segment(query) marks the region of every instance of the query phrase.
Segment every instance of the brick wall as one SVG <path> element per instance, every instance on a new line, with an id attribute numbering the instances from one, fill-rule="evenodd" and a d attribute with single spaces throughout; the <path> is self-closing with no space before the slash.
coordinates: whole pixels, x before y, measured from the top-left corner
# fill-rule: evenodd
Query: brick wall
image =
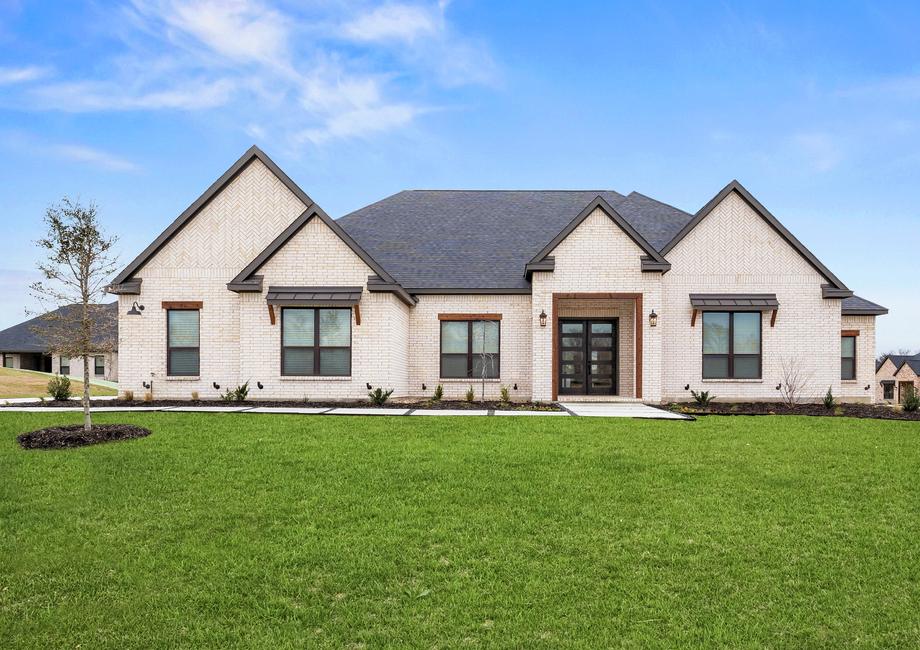
<path id="1" fill-rule="evenodd" d="M 137 398 L 146 393 L 141 383 L 153 380 L 154 397 L 188 399 L 194 390 L 202 399 L 218 397 L 219 392 L 211 385 L 234 386 L 240 382 L 240 354 L 239 297 L 226 289 L 226 283 L 234 277 L 306 208 L 259 160 L 254 160 L 221 192 L 216 196 L 153 258 L 135 275 L 143 280 L 139 296 L 119 296 L 119 382 L 121 391 L 132 390 Z M 171 379 L 166 377 L 166 312 L 161 307 L 161 301 L 202 301 L 201 320 L 201 372 L 198 378 Z M 134 300 L 146 307 L 142 316 L 126 316 Z"/>
<path id="2" fill-rule="evenodd" d="M 876 385 L 880 389 L 875 378 L 875 353 L 876 347 L 875 328 L 876 316 L 841 316 L 841 330 L 859 331 L 859 335 L 856 339 L 856 380 L 841 380 L 838 396 L 843 401 L 875 402 L 880 401 L 876 392 Z"/>
<path id="3" fill-rule="evenodd" d="M 552 395 L 552 378 L 555 371 L 552 364 L 552 315 L 554 293 L 643 293 L 643 314 L 648 314 L 653 309 L 661 313 L 661 275 L 657 273 L 645 273 L 641 271 L 641 256 L 645 254 L 602 210 L 597 209 L 590 215 L 552 251 L 555 261 L 555 270 L 551 272 L 537 272 L 533 274 L 532 288 L 531 323 L 537 323 L 540 311 L 544 309 L 550 318 L 546 328 L 535 327 L 532 347 L 534 400 L 550 400 Z M 661 327 L 651 328 L 646 325 L 643 329 L 643 401 L 659 402 L 661 394 L 661 352 L 662 346 Z"/>
<path id="4" fill-rule="evenodd" d="M 841 394 L 840 363 L 841 301 L 822 299 L 821 285 L 827 281 L 737 195 L 732 193 L 667 255 L 673 269 L 663 276 L 664 305 L 660 313 L 660 327 L 665 339 L 662 399 L 667 401 L 689 399 L 685 386 L 708 390 L 724 400 L 778 400 L 779 394 L 775 387 L 783 378 L 782 364 L 798 364 L 809 377 L 806 398 L 819 400 L 830 385 L 836 394 Z M 770 313 L 762 315 L 763 378 L 759 380 L 702 380 L 702 319 L 698 317 L 696 327 L 690 327 L 692 310 L 688 297 L 690 293 L 776 293 L 780 305 L 775 327 L 770 327 Z M 859 376 L 863 385 L 872 381 L 870 377 Z M 860 373 L 866 372 L 868 365 L 861 364 Z"/>
<path id="5" fill-rule="evenodd" d="M 531 349 L 533 328 L 540 326 L 532 317 L 531 300 L 529 295 L 420 295 L 418 304 L 409 313 L 409 349 L 411 353 L 409 368 L 409 388 L 411 394 L 430 397 L 439 382 L 444 386 L 444 397 L 450 399 L 461 399 L 472 384 L 478 400 L 483 382 L 466 379 L 440 379 L 440 328 L 439 313 L 467 314 L 498 313 L 502 315 L 500 330 L 500 379 L 486 380 L 486 399 L 498 398 L 501 386 L 508 386 L 513 400 L 529 400 L 531 396 Z M 423 382 L 427 387 L 427 392 L 421 389 Z M 516 383 L 519 389 L 512 389 Z"/>

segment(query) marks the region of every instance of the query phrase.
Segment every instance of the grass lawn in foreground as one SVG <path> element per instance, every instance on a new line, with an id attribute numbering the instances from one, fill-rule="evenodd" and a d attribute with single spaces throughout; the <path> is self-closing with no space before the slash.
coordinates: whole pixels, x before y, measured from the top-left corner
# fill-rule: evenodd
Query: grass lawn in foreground
<path id="1" fill-rule="evenodd" d="M 6 368 L 0 368 L 0 399 L 32 397 L 38 398 L 43 397 L 50 399 L 47 390 L 48 383 L 53 375 L 31 371 Z M 91 395 L 98 396 L 110 396 L 118 394 L 116 390 L 106 387 L 90 384 Z M 82 395 L 83 385 L 82 381 L 71 379 L 72 395 L 77 396 Z"/>
<path id="2" fill-rule="evenodd" d="M 154 431 L 145 439 L 60 451 L 19 450 L 14 435 L 43 426 L 79 420 L 79 414 L 0 414 L 0 646 L 5 647 L 264 647 L 587 647 L 918 647 L 920 635 L 920 423 L 801 417 L 707 417 L 693 423 L 582 418 L 318 417 L 230 414 L 99 414 L 97 422 L 132 422 Z"/>

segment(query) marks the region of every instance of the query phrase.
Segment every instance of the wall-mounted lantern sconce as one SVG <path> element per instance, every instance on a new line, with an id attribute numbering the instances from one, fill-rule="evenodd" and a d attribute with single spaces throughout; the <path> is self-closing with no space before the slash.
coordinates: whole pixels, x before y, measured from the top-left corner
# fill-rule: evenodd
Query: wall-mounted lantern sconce
<path id="1" fill-rule="evenodd" d="M 777 383 L 776 389 L 777 391 L 781 390 L 782 384 L 783 383 L 779 383 L 778 385 Z"/>
<path id="2" fill-rule="evenodd" d="M 220 390 L 220 385 L 215 382 L 212 382 L 212 385 L 215 390 Z"/>
<path id="3" fill-rule="evenodd" d="M 689 391 L 690 389 L 690 384 L 686 384 L 684 388 L 685 391 Z"/>
<path id="4" fill-rule="evenodd" d="M 423 382 L 421 387 L 423 391 L 427 390 L 427 385 L 424 383 Z"/>
<path id="5" fill-rule="evenodd" d="M 658 316 L 654 310 L 654 308 L 649 315 L 649 324 L 651 328 L 657 327 L 658 321 Z"/>
<path id="6" fill-rule="evenodd" d="M 518 385 L 516 382 L 513 386 L 513 390 L 518 390 Z"/>
<path id="7" fill-rule="evenodd" d="M 866 385 L 864 389 L 864 390 L 869 391 L 871 387 L 871 385 Z"/>
<path id="8" fill-rule="evenodd" d="M 366 386 L 367 390 L 372 390 L 373 388 L 373 387 L 370 383 L 366 383 Z"/>
<path id="9" fill-rule="evenodd" d="M 138 316 L 142 315 L 142 311 L 144 310 L 144 306 L 137 303 L 139 302 L 134 301 L 132 307 L 127 313 L 127 315 Z"/>
<path id="10" fill-rule="evenodd" d="M 545 311 L 546 310 L 541 310 L 539 317 L 540 326 L 545 327 L 547 323 L 547 315 Z"/>
<path id="11" fill-rule="evenodd" d="M 146 389 L 150 389 L 152 385 L 152 381 L 151 383 L 146 382 L 142 382 L 142 386 Z"/>
<path id="12" fill-rule="evenodd" d="M 264 388 L 263 384 L 259 381 L 258 380 L 257 385 L 258 389 L 260 390 L 264 389 Z"/>

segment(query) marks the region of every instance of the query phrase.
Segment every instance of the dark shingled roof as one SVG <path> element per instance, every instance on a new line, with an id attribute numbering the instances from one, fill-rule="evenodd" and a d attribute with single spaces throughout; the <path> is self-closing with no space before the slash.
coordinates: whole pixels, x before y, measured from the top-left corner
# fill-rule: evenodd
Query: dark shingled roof
<path id="1" fill-rule="evenodd" d="M 870 301 L 855 295 L 842 300 L 842 313 L 845 315 L 883 315 L 888 313 L 888 309 Z"/>
<path id="2" fill-rule="evenodd" d="M 342 217 L 337 223 L 406 289 L 529 289 L 530 285 L 524 278 L 525 265 L 538 253 L 595 198 L 602 197 L 658 251 L 662 248 L 691 220 L 692 215 L 635 192 L 625 196 L 613 191 L 410 190 L 401 192 Z"/>
<path id="3" fill-rule="evenodd" d="M 39 333 L 33 330 L 49 325 L 42 320 L 42 315 L 0 331 L 0 352 L 9 353 L 48 353 L 48 346 Z M 117 323 L 118 319 L 117 302 L 100 305 L 105 309 L 95 311 L 94 315 L 97 325 L 97 330 L 107 329 L 115 334 L 115 339 L 117 343 Z M 49 313 L 61 313 L 65 316 L 70 310 L 77 309 L 79 305 L 69 305 Z"/>

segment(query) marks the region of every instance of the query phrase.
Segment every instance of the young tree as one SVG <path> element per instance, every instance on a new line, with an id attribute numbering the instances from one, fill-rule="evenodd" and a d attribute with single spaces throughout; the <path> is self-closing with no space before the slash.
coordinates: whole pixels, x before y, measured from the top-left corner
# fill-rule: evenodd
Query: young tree
<path id="1" fill-rule="evenodd" d="M 482 328 L 478 333 L 474 328 L 473 341 L 473 353 L 479 355 L 481 388 L 480 399 L 481 403 L 485 401 L 485 396 L 486 382 L 487 378 L 494 376 L 496 362 L 494 353 L 486 351 L 486 329 L 491 321 L 476 321 Z"/>
<path id="2" fill-rule="evenodd" d="M 117 332 L 101 314 L 106 283 L 117 267 L 117 260 L 111 251 L 118 237 L 105 235 L 99 224 L 96 206 L 91 203 L 87 206 L 66 197 L 59 204 L 48 207 L 44 217 L 46 232 L 36 243 L 47 257 L 36 265 L 43 279 L 30 285 L 31 293 L 39 302 L 46 313 L 41 317 L 39 333 L 45 338 L 53 355 L 83 357 L 83 395 L 84 429 L 89 432 L 92 427 L 90 408 L 90 354 L 113 350 L 117 342 Z"/>

